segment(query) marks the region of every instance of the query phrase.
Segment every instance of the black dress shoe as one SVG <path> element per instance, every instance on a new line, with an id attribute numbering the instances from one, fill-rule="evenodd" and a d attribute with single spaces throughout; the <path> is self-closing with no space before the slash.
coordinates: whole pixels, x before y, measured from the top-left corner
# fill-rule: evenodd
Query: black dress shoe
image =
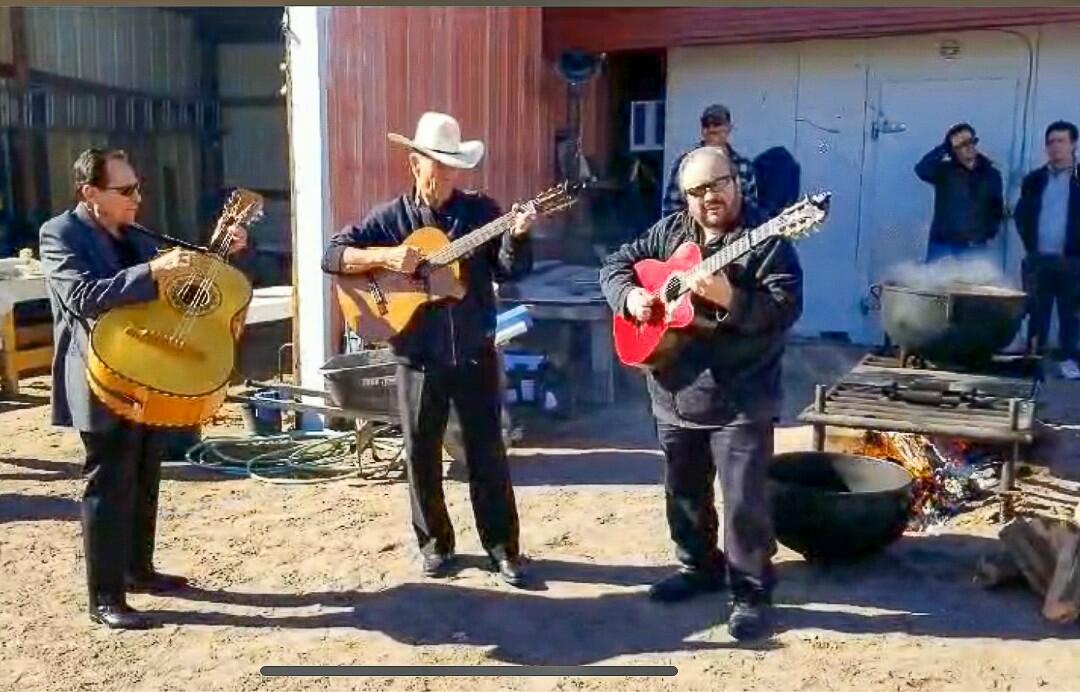
<path id="1" fill-rule="evenodd" d="M 167 593 L 181 590 L 187 587 L 189 583 L 187 578 L 176 575 L 171 575 L 155 571 L 147 575 L 129 577 L 126 581 L 126 591 L 130 593 Z"/>
<path id="2" fill-rule="evenodd" d="M 494 571 L 497 571 L 502 580 L 509 585 L 515 587 L 520 588 L 528 585 L 528 574 L 523 561 L 521 558 L 505 558 L 495 561 L 493 565 Z"/>
<path id="3" fill-rule="evenodd" d="M 728 633 L 735 639 L 741 641 L 755 640 L 767 636 L 769 632 L 768 611 L 768 598 L 763 595 L 737 595 L 733 598 L 732 609 L 727 625 Z"/>
<path id="4" fill-rule="evenodd" d="M 722 591 L 726 586 L 726 578 L 723 571 L 715 570 L 696 570 L 682 569 L 652 585 L 649 590 L 649 596 L 651 600 L 668 603 L 682 601 L 704 593 Z"/>
<path id="5" fill-rule="evenodd" d="M 154 623 L 135 610 L 123 603 L 101 603 L 91 607 L 89 614 L 91 621 L 104 625 L 111 629 L 144 630 L 154 627 Z"/>
<path id="6" fill-rule="evenodd" d="M 425 577 L 442 578 L 448 576 L 453 562 L 453 555 L 444 553 L 434 553 L 423 556 L 422 570 Z"/>

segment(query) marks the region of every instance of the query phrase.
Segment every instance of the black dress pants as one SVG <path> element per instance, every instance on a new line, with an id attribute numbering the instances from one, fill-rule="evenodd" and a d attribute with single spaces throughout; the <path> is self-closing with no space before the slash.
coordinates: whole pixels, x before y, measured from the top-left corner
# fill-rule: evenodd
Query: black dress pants
<path id="1" fill-rule="evenodd" d="M 86 455 L 83 473 L 86 479 L 81 512 L 88 587 L 91 605 L 124 600 L 125 576 L 146 576 L 152 572 L 162 451 L 161 431 L 124 421 L 107 431 L 82 433 Z"/>
<path id="2" fill-rule="evenodd" d="M 456 365 L 425 366 L 399 365 L 397 372 L 398 393 L 406 451 L 413 526 L 421 552 L 426 555 L 434 553 L 451 554 L 455 547 L 455 537 L 443 494 L 442 447 L 451 401 L 459 414 L 468 473 L 472 506 L 481 543 L 488 555 L 495 560 L 514 558 L 519 555 L 519 523 L 501 426 L 502 395 L 496 351 L 485 351 Z"/>
<path id="3" fill-rule="evenodd" d="M 1046 254 L 1031 254 L 1024 258 L 1023 267 L 1024 289 L 1028 294 L 1029 325 L 1027 337 L 1029 349 L 1033 347 L 1041 354 L 1046 352 L 1051 318 L 1055 303 L 1058 311 L 1060 352 L 1063 359 L 1074 359 L 1078 357 L 1077 347 L 1080 334 L 1080 258 Z"/>
<path id="4" fill-rule="evenodd" d="M 665 473 L 666 512 L 671 536 L 675 544 L 677 558 L 689 569 L 701 570 L 726 569 L 733 593 L 771 593 L 775 579 L 771 563 L 776 547 L 765 487 L 767 466 L 773 451 L 773 427 L 771 423 L 742 423 L 714 429 L 694 429 L 658 423 L 657 431 L 666 462 Z M 724 521 L 724 552 L 718 546 L 719 520 L 714 498 L 714 480 L 718 472 L 723 499 Z"/>

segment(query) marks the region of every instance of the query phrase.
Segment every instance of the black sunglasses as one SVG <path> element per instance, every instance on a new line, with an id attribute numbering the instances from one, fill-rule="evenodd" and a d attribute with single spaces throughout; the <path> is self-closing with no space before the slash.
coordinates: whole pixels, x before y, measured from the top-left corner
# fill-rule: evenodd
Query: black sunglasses
<path id="1" fill-rule="evenodd" d="M 121 195 L 127 197 L 132 197 L 136 194 L 142 194 L 142 181 L 138 182 L 124 186 L 111 186 L 103 188 L 105 190 L 116 192 Z"/>
<path id="2" fill-rule="evenodd" d="M 702 197 L 710 191 L 717 193 L 721 193 L 727 190 L 732 184 L 734 180 L 733 176 L 729 175 L 725 175 L 717 178 L 710 182 L 686 190 L 685 194 L 692 197 Z"/>

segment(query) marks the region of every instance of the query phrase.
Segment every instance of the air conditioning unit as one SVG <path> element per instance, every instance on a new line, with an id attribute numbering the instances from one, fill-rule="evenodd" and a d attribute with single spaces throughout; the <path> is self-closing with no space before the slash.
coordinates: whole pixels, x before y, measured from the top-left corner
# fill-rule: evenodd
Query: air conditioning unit
<path id="1" fill-rule="evenodd" d="M 665 104 L 664 100 L 650 100 L 646 101 L 631 101 L 630 106 L 630 137 L 629 148 L 630 152 L 659 151 L 663 150 Z"/>

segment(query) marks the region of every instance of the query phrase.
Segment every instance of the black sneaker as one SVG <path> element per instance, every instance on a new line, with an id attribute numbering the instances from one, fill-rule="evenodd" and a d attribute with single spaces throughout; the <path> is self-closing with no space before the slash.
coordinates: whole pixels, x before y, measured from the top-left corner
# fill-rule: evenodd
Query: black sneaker
<path id="1" fill-rule="evenodd" d="M 726 578 L 723 571 L 715 570 L 692 570 L 684 568 L 652 585 L 649 590 L 649 598 L 655 601 L 670 603 L 686 600 L 699 594 L 720 591 L 726 588 Z"/>
<path id="2" fill-rule="evenodd" d="M 448 576 L 452 566 L 453 558 L 453 554 L 437 553 L 432 553 L 423 557 L 422 569 L 424 576 L 434 578 L 442 578 Z"/>
<path id="3" fill-rule="evenodd" d="M 735 640 L 744 641 L 759 639 L 768 635 L 768 611 L 769 599 L 762 595 L 740 595 L 733 597 L 732 608 L 727 625 L 729 633 Z"/>

